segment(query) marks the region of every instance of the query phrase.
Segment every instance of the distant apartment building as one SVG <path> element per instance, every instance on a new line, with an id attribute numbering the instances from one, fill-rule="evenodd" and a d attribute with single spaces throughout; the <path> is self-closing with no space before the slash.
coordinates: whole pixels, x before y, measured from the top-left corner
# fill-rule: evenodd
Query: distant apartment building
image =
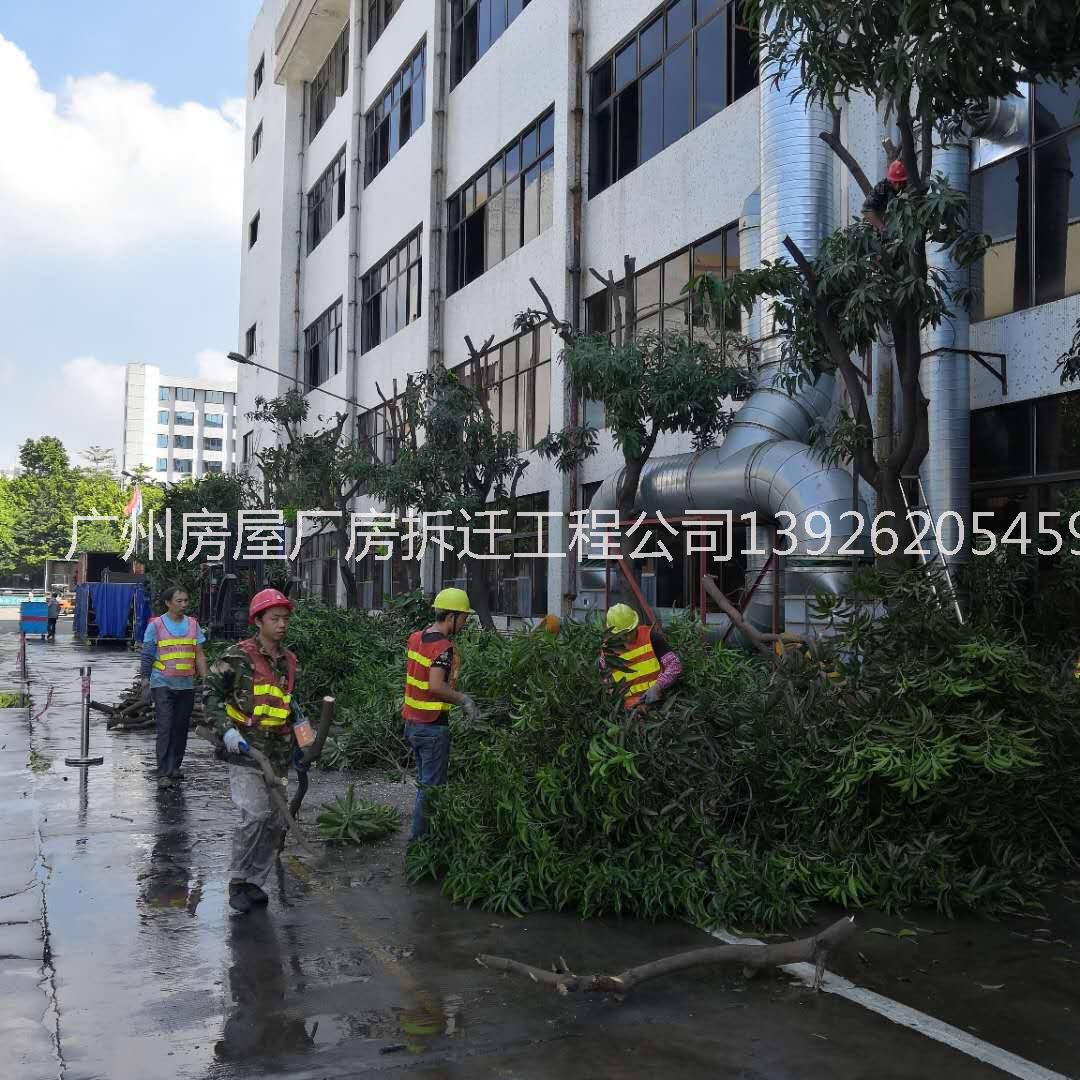
<path id="1" fill-rule="evenodd" d="M 165 374 L 157 366 L 148 364 L 128 364 L 125 377 L 124 426 L 121 461 L 121 469 L 129 473 L 144 465 L 152 479 L 164 482 L 203 477 L 211 473 L 232 471 L 235 459 L 236 380 L 220 381 Z"/>

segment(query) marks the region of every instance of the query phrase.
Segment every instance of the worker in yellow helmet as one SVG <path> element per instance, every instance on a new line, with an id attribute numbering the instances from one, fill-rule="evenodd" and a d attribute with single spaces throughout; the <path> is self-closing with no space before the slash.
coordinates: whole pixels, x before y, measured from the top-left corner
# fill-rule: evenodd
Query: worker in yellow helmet
<path id="1" fill-rule="evenodd" d="M 450 707 L 460 705 L 469 721 L 477 717 L 477 709 L 472 697 L 456 690 L 458 664 L 452 640 L 465 626 L 473 610 L 466 592 L 455 587 L 442 590 L 433 601 L 434 615 L 432 623 L 425 629 L 414 632 L 408 640 L 403 715 L 406 737 L 416 755 L 418 784 L 409 843 L 422 836 L 426 829 L 425 808 L 425 788 L 446 784 L 450 743 L 448 720 Z"/>
<path id="2" fill-rule="evenodd" d="M 626 604 L 618 603 L 608 610 L 606 620 L 607 633 L 599 661 L 600 671 L 623 692 L 625 708 L 630 711 L 646 709 L 659 703 L 665 693 L 678 679 L 682 673 L 681 660 L 670 647 L 658 627 L 642 625 L 637 612 Z"/>

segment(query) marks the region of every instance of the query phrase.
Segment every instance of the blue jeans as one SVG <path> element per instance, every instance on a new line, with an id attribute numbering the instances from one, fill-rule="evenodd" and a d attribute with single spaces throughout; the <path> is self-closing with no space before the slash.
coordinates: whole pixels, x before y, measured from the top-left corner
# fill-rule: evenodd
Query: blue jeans
<path id="1" fill-rule="evenodd" d="M 426 724 L 407 722 L 405 726 L 405 735 L 415 754 L 417 765 L 417 775 L 418 783 L 409 842 L 416 840 L 426 832 L 425 803 L 425 788 L 446 784 L 450 743 L 449 726 L 440 724 Z"/>

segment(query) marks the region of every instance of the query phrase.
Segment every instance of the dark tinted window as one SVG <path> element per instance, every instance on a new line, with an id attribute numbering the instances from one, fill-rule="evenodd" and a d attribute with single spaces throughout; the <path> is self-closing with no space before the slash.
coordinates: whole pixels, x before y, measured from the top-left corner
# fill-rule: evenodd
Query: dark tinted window
<path id="1" fill-rule="evenodd" d="M 1080 390 L 1070 393 L 1046 398 L 1035 402 L 1037 473 L 1051 473 L 1080 470 Z"/>
<path id="2" fill-rule="evenodd" d="M 971 418 L 971 478 L 974 482 L 1032 475 L 1033 469 L 1032 409 L 1030 403 L 1024 402 L 973 411 Z"/>

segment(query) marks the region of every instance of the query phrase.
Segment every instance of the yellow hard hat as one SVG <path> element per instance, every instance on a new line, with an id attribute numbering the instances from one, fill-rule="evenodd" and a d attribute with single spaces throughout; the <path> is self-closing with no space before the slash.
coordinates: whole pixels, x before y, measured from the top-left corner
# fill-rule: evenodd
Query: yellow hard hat
<path id="1" fill-rule="evenodd" d="M 638 627 L 640 620 L 638 613 L 627 604 L 620 603 L 614 605 L 607 611 L 606 624 L 609 631 L 618 634 L 626 633 L 632 631 Z"/>
<path id="2" fill-rule="evenodd" d="M 464 590 L 457 588 L 446 588 L 437 594 L 433 602 L 433 608 L 437 611 L 446 611 L 470 614 L 474 613 L 467 594 Z"/>

